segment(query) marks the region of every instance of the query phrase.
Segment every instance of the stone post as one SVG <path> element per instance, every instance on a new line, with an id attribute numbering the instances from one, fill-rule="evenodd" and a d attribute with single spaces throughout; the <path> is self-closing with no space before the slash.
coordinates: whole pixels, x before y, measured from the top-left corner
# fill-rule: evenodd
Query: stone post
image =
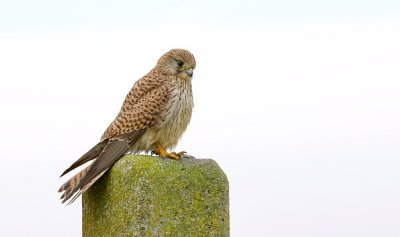
<path id="1" fill-rule="evenodd" d="M 127 236 L 148 237 L 152 236 L 193 237 L 197 236 L 216 237 L 222 237 L 229 236 L 229 187 L 227 177 L 214 160 L 206 159 L 185 159 L 178 161 L 149 156 L 127 155 L 118 162 L 100 179 L 87 191 L 83 195 L 83 237 L 120 237 Z"/>

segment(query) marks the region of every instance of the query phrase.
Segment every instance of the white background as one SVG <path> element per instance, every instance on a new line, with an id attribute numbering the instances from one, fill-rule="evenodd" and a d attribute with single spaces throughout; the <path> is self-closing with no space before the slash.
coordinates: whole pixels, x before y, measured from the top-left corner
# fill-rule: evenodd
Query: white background
<path id="1" fill-rule="evenodd" d="M 149 71 L 164 52 L 176 47 L 189 49 L 196 56 L 197 64 L 193 81 L 195 108 L 191 123 L 177 148 L 198 157 L 215 159 L 227 174 L 230 182 L 231 236 L 311 237 L 400 236 L 400 3 L 388 1 L 229 1 L 193 3 L 165 2 L 94 1 L 57 3 L 53 1 L 12 1 L 0 3 L 0 105 L 1 113 L 0 236 L 81 236 L 81 199 L 70 206 L 61 205 L 56 190 L 67 179 L 58 179 L 59 174 L 98 141 L 101 134 L 116 115 L 126 94 L 134 82 Z"/>

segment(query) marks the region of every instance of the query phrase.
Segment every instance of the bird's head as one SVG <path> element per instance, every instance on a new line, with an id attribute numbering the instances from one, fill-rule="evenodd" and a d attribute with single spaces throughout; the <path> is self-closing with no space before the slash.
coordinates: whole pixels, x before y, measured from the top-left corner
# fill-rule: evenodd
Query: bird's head
<path id="1" fill-rule="evenodd" d="M 157 65 L 155 69 L 161 73 L 168 76 L 176 76 L 182 79 L 189 79 L 192 77 L 196 64 L 195 58 L 194 58 L 193 54 L 186 50 L 182 49 L 172 49 L 159 58 Z"/>

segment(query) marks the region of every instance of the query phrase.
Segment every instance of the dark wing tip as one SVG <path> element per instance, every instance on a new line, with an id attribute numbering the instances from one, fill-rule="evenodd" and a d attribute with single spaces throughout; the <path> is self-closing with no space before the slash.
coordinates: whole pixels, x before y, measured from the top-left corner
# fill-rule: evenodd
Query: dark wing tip
<path id="1" fill-rule="evenodd" d="M 102 151 L 108 142 L 108 139 L 105 139 L 97 144 L 93 147 L 87 152 L 83 155 L 76 161 L 67 169 L 59 176 L 61 177 L 63 176 L 72 170 L 89 161 L 94 159 L 98 157 L 98 156 Z"/>
<path id="2" fill-rule="evenodd" d="M 66 174 L 74 168 L 70 167 L 64 171 L 59 177 L 60 178 Z"/>

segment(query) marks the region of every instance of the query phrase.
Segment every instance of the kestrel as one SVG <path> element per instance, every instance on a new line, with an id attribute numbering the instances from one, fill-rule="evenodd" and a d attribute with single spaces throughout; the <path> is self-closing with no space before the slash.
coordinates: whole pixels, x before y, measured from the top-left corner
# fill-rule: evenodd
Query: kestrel
<path id="1" fill-rule="evenodd" d="M 63 172 L 62 176 L 81 165 L 91 160 L 95 159 L 88 167 L 82 170 L 60 187 L 59 192 L 63 192 L 61 198 L 63 203 L 70 199 L 70 204 L 97 180 L 115 163 L 127 152 L 137 153 L 142 151 L 155 153 L 161 157 L 166 157 L 178 160 L 183 156 L 184 152 L 175 153 L 165 151 L 176 146 L 179 139 L 188 126 L 192 114 L 193 102 L 191 80 L 196 64 L 195 58 L 189 51 L 182 49 L 172 49 L 160 57 L 155 67 L 146 75 L 137 81 L 127 95 L 119 113 L 103 134 L 99 143 L 92 148 Z"/>

